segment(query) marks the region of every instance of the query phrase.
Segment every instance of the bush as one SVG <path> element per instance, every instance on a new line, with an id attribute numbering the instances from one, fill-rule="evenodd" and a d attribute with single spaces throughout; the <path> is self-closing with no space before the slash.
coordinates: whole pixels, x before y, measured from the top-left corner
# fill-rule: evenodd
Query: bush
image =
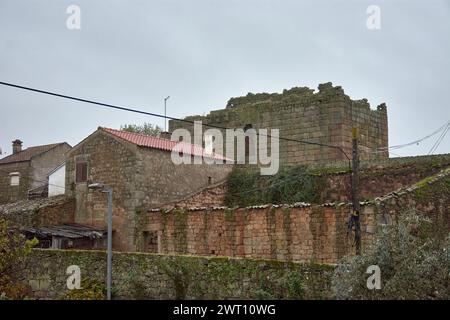
<path id="1" fill-rule="evenodd" d="M 433 222 L 416 211 L 401 214 L 397 223 L 383 228 L 379 234 L 378 239 L 374 245 L 360 256 L 345 259 L 337 267 L 334 274 L 332 284 L 334 295 L 339 299 L 450 299 L 450 241 L 445 223 Z M 381 290 L 368 290 L 366 283 L 370 274 L 365 273 L 370 265 L 379 265 L 381 272 Z"/>
<path id="2" fill-rule="evenodd" d="M 4 219 L 0 218 L 0 299 L 10 299 L 14 300 L 19 299 L 24 299 L 28 293 L 28 288 L 22 281 L 22 273 L 25 267 L 26 257 L 34 246 L 38 243 L 38 239 L 26 240 L 24 236 L 9 229 L 7 221 Z"/>
<path id="3" fill-rule="evenodd" d="M 311 174 L 305 166 L 282 167 L 275 176 L 261 176 L 259 170 L 253 170 L 246 168 L 235 168 L 230 175 L 228 181 L 229 189 L 224 203 L 228 206 L 247 206 L 265 204 L 277 204 L 301 202 L 318 202 L 322 185 L 322 177 Z"/>

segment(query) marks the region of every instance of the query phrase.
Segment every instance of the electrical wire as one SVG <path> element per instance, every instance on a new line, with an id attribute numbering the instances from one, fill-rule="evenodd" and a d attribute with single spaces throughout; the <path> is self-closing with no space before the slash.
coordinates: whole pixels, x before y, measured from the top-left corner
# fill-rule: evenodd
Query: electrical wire
<path id="1" fill-rule="evenodd" d="M 432 133 L 420 139 L 404 144 L 387 147 L 377 148 L 376 150 L 372 150 L 372 148 L 363 145 L 359 145 L 359 148 L 365 149 L 364 153 L 373 154 L 377 154 L 387 152 L 394 155 L 401 157 L 401 155 L 395 153 L 391 150 L 397 150 L 406 147 L 418 144 L 436 135 L 441 132 L 442 132 L 438 139 L 433 146 L 428 155 L 432 154 L 443 140 L 443 138 L 450 129 L 450 119 L 448 122 Z"/>
<path id="2" fill-rule="evenodd" d="M 433 146 L 430 150 L 428 154 L 429 155 L 433 154 L 437 149 L 442 142 L 446 135 L 450 129 L 450 121 L 447 125 L 446 129 L 444 130 Z"/>
<path id="3" fill-rule="evenodd" d="M 7 86 L 28 91 L 49 95 L 95 105 L 118 110 L 131 112 L 155 117 L 172 120 L 178 121 L 191 124 L 193 124 L 196 122 L 190 120 L 178 118 L 167 116 L 161 114 L 153 113 L 131 108 L 94 101 L 76 97 L 43 90 L 0 81 L 0 85 Z M 327 147 L 336 149 L 340 151 L 345 155 L 348 160 L 350 160 L 349 156 L 345 152 L 340 146 L 330 145 L 322 143 L 304 140 L 292 139 L 293 138 L 277 137 L 281 140 L 295 142 L 310 145 L 314 145 L 323 147 Z M 201 123 L 202 126 L 224 130 L 235 130 L 232 128 L 228 128 L 226 127 Z M 257 133 L 256 135 L 261 136 L 265 136 L 270 139 L 273 136 Z"/>
<path id="4" fill-rule="evenodd" d="M 450 124 L 450 120 L 438 129 L 432 133 L 424 137 L 414 141 L 404 144 L 391 146 L 389 147 L 378 148 L 378 150 L 382 150 L 376 152 L 381 152 L 386 151 L 392 149 L 397 150 L 395 149 L 399 149 L 413 145 L 418 144 L 423 141 L 428 139 L 436 135 L 447 128 Z"/>
<path id="5" fill-rule="evenodd" d="M 46 185 L 60 188 L 64 188 L 65 190 L 65 186 L 62 186 L 48 183 L 48 181 L 44 180 L 38 180 L 28 175 L 22 175 L 19 177 L 27 179 L 34 182 L 43 183 L 43 184 L 41 187 Z M 6 171 L 2 169 L 0 169 L 0 172 L 6 173 L 8 178 L 9 177 L 11 173 L 11 172 Z"/>

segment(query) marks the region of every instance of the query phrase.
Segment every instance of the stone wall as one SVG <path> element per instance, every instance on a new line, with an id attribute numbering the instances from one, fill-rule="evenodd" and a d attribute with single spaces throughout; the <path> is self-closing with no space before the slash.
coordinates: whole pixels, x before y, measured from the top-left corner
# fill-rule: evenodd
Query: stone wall
<path id="1" fill-rule="evenodd" d="M 360 172 L 360 199 L 367 200 L 383 196 L 393 191 L 410 186 L 428 177 L 439 173 L 443 168 L 450 167 L 450 159 L 445 158 L 446 161 L 432 161 L 436 158 L 430 158 L 428 162 L 421 162 L 403 163 L 394 161 L 388 164 L 363 168 Z M 346 172 L 325 174 L 326 180 L 320 197 L 324 202 L 345 201 L 349 201 L 351 193 L 351 174 Z"/>
<path id="2" fill-rule="evenodd" d="M 223 258 L 225 257 L 216 257 L 174 256 L 136 253 L 125 253 L 113 252 L 112 287 L 113 299 L 283 299 L 331 299 L 331 276 L 334 268 L 324 265 L 301 264 L 289 262 Z M 106 275 L 106 253 L 101 251 L 57 250 L 44 250 L 34 249 L 30 257 L 24 280 L 30 285 L 33 297 L 49 299 L 59 299 L 69 292 L 66 286 L 67 279 L 66 268 L 74 264 L 80 267 L 82 285 L 94 281 L 104 286 Z"/>
<path id="3" fill-rule="evenodd" d="M 148 226 L 142 231 L 153 232 L 157 235 L 158 242 L 157 253 L 176 253 L 202 255 L 212 255 L 264 259 L 276 259 L 309 262 L 334 263 L 340 258 L 349 253 L 351 249 L 346 238 L 346 227 L 345 222 L 349 215 L 349 208 L 345 206 L 339 208 L 302 204 L 290 206 L 265 206 L 234 209 L 224 208 L 200 209 L 176 209 L 169 212 L 148 212 Z"/>
<path id="4" fill-rule="evenodd" d="M 32 169 L 29 160 L 25 162 L 20 162 L 4 164 L 0 165 L 0 204 L 10 203 L 15 202 L 21 200 L 27 199 L 27 193 L 31 186 L 33 182 L 31 177 L 32 173 Z M 18 186 L 10 186 L 10 178 L 9 174 L 13 172 L 20 172 L 20 181 Z"/>
<path id="5" fill-rule="evenodd" d="M 216 208 L 192 208 L 188 209 L 178 208 L 170 210 L 150 210 L 146 213 L 140 213 L 139 224 L 141 229 L 137 230 L 136 238 L 140 237 L 143 242 L 141 249 L 152 250 L 161 253 L 183 253 L 199 255 L 215 255 L 250 258 L 278 259 L 310 262 L 335 263 L 345 255 L 354 254 L 354 249 L 347 235 L 346 223 L 352 208 L 346 203 L 335 203 L 315 205 L 301 203 L 292 205 L 268 205 L 235 209 L 222 207 Z M 421 211 L 447 224 L 450 231 L 450 170 L 448 169 L 432 177 L 427 178 L 416 184 L 372 201 L 363 203 L 361 216 L 362 248 L 369 246 L 375 238 L 379 226 L 394 221 L 397 214 L 413 209 Z M 153 247 L 145 243 L 146 239 L 142 234 L 152 234 Z"/>
<path id="6" fill-rule="evenodd" d="M 309 141 L 341 147 L 351 158 L 352 140 L 352 127 L 358 127 L 361 135 L 360 140 L 362 159 L 388 158 L 388 152 L 373 152 L 380 148 L 388 147 L 388 133 L 387 110 L 384 104 L 378 106 L 376 110 L 372 110 L 366 99 L 360 100 L 353 100 L 345 94 L 341 87 L 333 87 L 331 83 L 319 85 L 318 93 L 308 88 L 293 88 L 285 91 L 281 94 L 249 94 L 245 97 L 231 98 L 226 109 L 212 111 L 206 116 L 188 116 L 186 120 L 200 120 L 205 124 L 229 128 L 239 128 L 243 129 L 250 126 L 255 129 L 280 129 L 280 137 Z M 288 141 L 280 140 L 280 164 L 301 164 L 322 163 L 340 160 L 347 160 L 345 156 L 337 149 Z M 178 128 L 185 128 L 193 132 L 192 124 L 172 120 L 169 122 L 170 132 Z M 235 146 L 232 142 L 229 146 Z"/>
<path id="7" fill-rule="evenodd" d="M 228 189 L 227 182 L 224 182 L 207 187 L 192 195 L 190 195 L 184 199 L 166 205 L 161 207 L 162 208 L 168 209 L 176 207 L 186 208 L 191 207 L 212 207 L 223 206 L 225 199 L 226 194 Z"/>
<path id="8" fill-rule="evenodd" d="M 137 188 L 140 190 L 146 190 L 143 205 L 149 207 L 160 207 L 166 204 L 176 202 L 182 201 L 188 196 L 198 192 L 203 189 L 215 184 L 224 182 L 232 169 L 232 165 L 222 164 L 183 164 L 177 165 L 172 162 L 170 152 L 145 148 L 139 154 L 139 159 L 144 163 L 143 172 L 136 175 Z"/>
<path id="9" fill-rule="evenodd" d="M 45 184 L 47 181 L 48 174 L 54 169 L 60 165 L 65 161 L 65 155 L 72 147 L 66 143 L 55 146 L 53 149 L 52 149 L 40 155 L 38 155 L 32 158 L 31 162 L 32 172 L 33 170 L 32 176 L 33 180 L 32 184 L 32 188 L 36 188 Z"/>

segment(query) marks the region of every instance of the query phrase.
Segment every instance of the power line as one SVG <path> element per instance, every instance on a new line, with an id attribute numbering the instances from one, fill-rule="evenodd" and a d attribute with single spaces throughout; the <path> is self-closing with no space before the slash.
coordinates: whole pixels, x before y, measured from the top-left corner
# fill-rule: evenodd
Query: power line
<path id="1" fill-rule="evenodd" d="M 2 85 L 33 92 L 49 95 L 57 97 L 96 105 L 108 108 L 136 113 L 155 117 L 160 118 L 178 121 L 191 124 L 194 124 L 194 121 L 178 118 L 163 115 L 144 111 L 122 106 L 109 104 L 95 101 L 57 93 L 38 89 L 14 84 L 0 81 L 0 85 Z M 349 161 L 350 159 L 346 152 L 340 146 L 330 145 L 322 143 L 317 142 L 281 137 L 277 137 L 281 140 L 302 143 L 302 144 L 313 145 L 324 147 L 333 148 L 338 150 L 344 154 Z M 224 130 L 234 130 L 233 128 L 229 128 L 215 125 L 207 124 L 202 124 L 202 126 Z M 263 136 L 270 138 L 273 136 L 257 133 L 256 135 Z"/>
<path id="2" fill-rule="evenodd" d="M 445 137 L 445 136 L 450 129 L 450 122 L 449 122 L 446 127 L 446 128 L 439 137 L 433 146 L 430 150 L 428 154 L 429 155 L 433 154 L 437 149 Z"/>
<path id="3" fill-rule="evenodd" d="M 377 152 L 381 152 L 386 151 L 392 149 L 396 150 L 399 149 L 413 145 L 418 144 L 423 141 L 432 137 L 436 135 L 443 130 L 447 130 L 445 129 L 450 125 L 450 121 L 447 121 L 445 124 L 438 129 L 432 133 L 424 137 L 414 141 L 404 144 L 391 146 L 389 147 L 378 148 L 379 151 L 375 151 Z"/>
<path id="4" fill-rule="evenodd" d="M 41 187 L 46 185 L 60 188 L 64 188 L 65 190 L 65 186 L 62 186 L 48 183 L 48 181 L 44 180 L 38 180 L 28 175 L 22 175 L 19 177 L 24 178 L 30 180 L 34 182 L 43 183 L 43 184 Z M 8 178 L 11 173 L 5 170 L 1 169 L 0 168 L 0 172 L 2 172 L 8 175 Z"/>
<path id="5" fill-rule="evenodd" d="M 372 148 L 361 145 L 359 147 L 365 149 L 364 153 L 375 154 L 377 154 L 387 152 L 401 157 L 402 156 L 397 154 L 392 151 L 392 150 L 396 150 L 417 144 L 436 135 L 442 131 L 443 131 L 436 142 L 435 145 L 437 144 L 439 145 L 446 133 L 449 131 L 450 127 L 450 121 L 447 121 L 445 124 L 432 133 L 424 137 L 414 141 L 404 144 L 387 147 L 376 148 L 375 150 L 372 150 Z M 430 149 L 429 155 L 433 152 L 434 152 L 433 148 L 437 148 L 434 145 L 431 151 Z"/>

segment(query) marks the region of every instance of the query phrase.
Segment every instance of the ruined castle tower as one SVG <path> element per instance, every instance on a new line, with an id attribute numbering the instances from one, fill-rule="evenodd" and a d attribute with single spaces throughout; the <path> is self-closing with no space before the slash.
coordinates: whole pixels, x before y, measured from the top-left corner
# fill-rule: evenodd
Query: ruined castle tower
<path id="1" fill-rule="evenodd" d="M 362 160 L 388 158 L 388 130 L 387 109 L 384 103 L 378 106 L 375 110 L 371 109 L 367 99 L 353 100 L 345 94 L 343 89 L 339 86 L 334 86 L 330 83 L 319 84 L 318 91 L 305 87 L 297 87 L 278 93 L 264 93 L 256 94 L 250 93 L 246 96 L 229 99 L 225 109 L 211 111 L 207 116 L 191 116 L 184 119 L 192 121 L 199 120 L 206 124 L 229 128 L 279 129 L 281 138 L 286 138 L 316 142 L 341 147 L 351 158 L 352 142 L 352 127 L 358 127 L 360 134 L 360 151 Z M 344 154 L 335 148 L 312 145 L 291 141 L 280 140 L 279 156 L 281 164 L 311 164 L 347 160 Z M 193 135 L 193 126 L 189 123 L 172 120 L 168 123 L 170 131 L 180 128 L 188 129 Z"/>

